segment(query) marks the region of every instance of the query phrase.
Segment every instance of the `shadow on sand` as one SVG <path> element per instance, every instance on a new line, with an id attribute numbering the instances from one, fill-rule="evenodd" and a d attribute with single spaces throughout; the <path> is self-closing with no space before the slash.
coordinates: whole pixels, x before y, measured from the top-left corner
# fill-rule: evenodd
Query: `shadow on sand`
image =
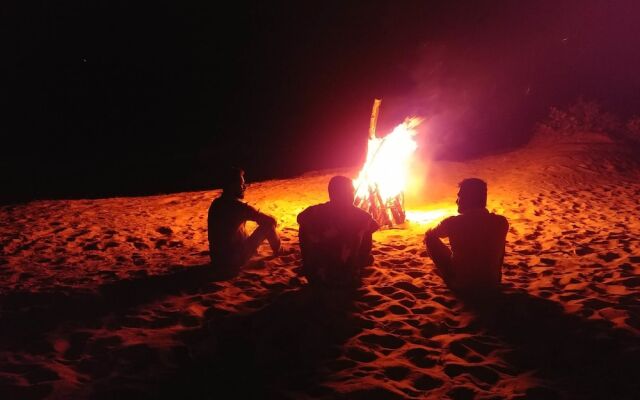
<path id="1" fill-rule="evenodd" d="M 0 342 L 3 347 L 9 347 L 15 350 L 31 346 L 60 324 L 67 321 L 85 322 L 99 318 L 109 313 L 123 312 L 130 308 L 173 294 L 203 289 L 209 292 L 214 292 L 220 288 L 215 282 L 229 279 L 237 275 L 238 270 L 214 270 L 209 264 L 186 267 L 174 267 L 175 272 L 164 275 L 150 276 L 105 283 L 93 291 L 80 289 L 68 291 L 36 293 L 30 292 L 14 292 L 0 296 L 3 311 L 0 315 L 0 326 L 8 328 L 0 331 Z"/>
<path id="2" fill-rule="evenodd" d="M 512 349 L 503 359 L 518 373 L 532 371 L 552 388 L 548 390 L 542 387 L 527 393 L 526 399 L 548 399 L 561 398 L 558 392 L 566 393 L 570 398 L 591 399 L 626 399 L 637 398 L 640 388 L 640 338 L 627 330 L 615 327 L 611 322 L 604 320 L 588 320 L 575 315 L 567 314 L 559 303 L 537 297 L 518 291 L 505 291 L 494 299 L 481 304 L 468 305 L 476 315 L 480 329 L 505 341 Z"/>
<path id="3" fill-rule="evenodd" d="M 193 361 L 163 383 L 155 393 L 140 393 L 144 398 L 280 398 L 288 391 L 327 396 L 331 396 L 331 390 L 319 384 L 318 368 L 326 361 L 336 359 L 341 353 L 341 345 L 349 338 L 358 334 L 362 328 L 360 321 L 353 314 L 352 307 L 355 293 L 328 291 L 319 291 L 309 286 L 304 286 L 298 290 L 288 291 L 269 299 L 267 306 L 251 314 L 239 315 L 227 315 L 212 318 L 198 336 L 202 340 L 208 341 L 215 349 L 213 354 L 203 355 L 193 354 Z M 109 398 L 117 393 L 103 393 L 102 397 Z M 187 341 L 189 348 L 198 347 Z"/>

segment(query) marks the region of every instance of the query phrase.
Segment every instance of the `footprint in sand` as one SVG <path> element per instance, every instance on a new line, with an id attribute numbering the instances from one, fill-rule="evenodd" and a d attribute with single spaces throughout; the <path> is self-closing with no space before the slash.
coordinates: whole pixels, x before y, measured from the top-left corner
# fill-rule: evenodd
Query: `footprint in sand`
<path id="1" fill-rule="evenodd" d="M 468 374 L 480 381 L 490 385 L 496 384 L 500 378 L 500 375 L 495 371 L 487 366 L 475 365 L 468 365 L 452 363 L 445 366 L 444 371 L 449 377 L 455 377 L 462 374 Z"/>
<path id="2" fill-rule="evenodd" d="M 599 258 L 607 262 L 613 261 L 614 260 L 620 258 L 620 255 L 616 253 L 610 252 L 608 252 L 604 254 L 598 254 L 598 258 Z"/>
<path id="3" fill-rule="evenodd" d="M 375 288 L 376 291 L 383 295 L 387 295 L 387 296 L 393 293 L 396 293 L 396 290 L 392 287 L 386 286 L 382 286 L 384 287 Z"/>
<path id="4" fill-rule="evenodd" d="M 392 285 L 397 288 L 408 292 L 413 294 L 418 293 L 424 292 L 424 289 L 419 288 L 411 283 L 409 282 L 398 282 Z"/>
<path id="5" fill-rule="evenodd" d="M 402 339 L 396 336 L 388 334 L 384 335 L 370 334 L 366 334 L 359 337 L 360 340 L 368 344 L 372 344 L 387 349 L 397 349 L 403 346 L 406 342 Z"/>
<path id="6" fill-rule="evenodd" d="M 556 260 L 547 258 L 540 258 L 540 262 L 544 264 L 549 266 L 553 266 L 556 264 Z"/>
<path id="7" fill-rule="evenodd" d="M 594 251 L 593 249 L 587 246 L 585 246 L 583 247 L 577 248 L 575 251 L 576 255 L 581 256 L 593 253 Z"/>
<path id="8" fill-rule="evenodd" d="M 350 347 L 345 351 L 347 357 L 358 362 L 371 362 L 377 360 L 378 357 L 372 352 L 362 348 L 358 347 Z"/>
<path id="9" fill-rule="evenodd" d="M 394 381 L 402 381 L 408 376 L 410 372 L 409 368 L 402 366 L 393 366 L 389 367 L 384 367 L 384 375 L 390 379 Z"/>
<path id="10" fill-rule="evenodd" d="M 391 305 L 388 309 L 392 314 L 397 315 L 406 315 L 410 313 L 410 311 L 406 308 L 402 306 L 398 305 Z"/>
<path id="11" fill-rule="evenodd" d="M 405 300 L 401 300 L 400 303 L 401 304 L 406 307 L 410 309 L 412 309 L 415 305 L 415 301 L 408 299 L 403 299 Z"/>
<path id="12" fill-rule="evenodd" d="M 473 400 L 476 396 L 476 391 L 466 386 L 459 386 L 452 389 L 447 392 L 448 397 L 454 400 Z"/>
<path id="13" fill-rule="evenodd" d="M 412 278 L 421 278 L 425 276 L 427 274 L 425 273 L 426 272 L 413 270 L 414 271 L 407 271 L 406 274 L 410 276 Z M 422 263 L 418 263 L 421 265 L 422 265 Z"/>
<path id="14" fill-rule="evenodd" d="M 420 368 L 431 368 L 437 364 L 437 356 L 439 356 L 439 353 L 422 348 L 414 348 L 409 350 L 404 353 L 404 357 L 412 364 Z"/>
<path id="15" fill-rule="evenodd" d="M 437 296 L 432 299 L 432 300 L 448 308 L 448 309 L 452 309 L 457 305 L 459 304 L 458 300 L 454 299 L 447 299 L 441 296 Z"/>
<path id="16" fill-rule="evenodd" d="M 364 303 L 369 307 L 373 309 L 386 301 L 380 296 L 373 294 L 369 294 L 367 295 L 360 297 L 360 301 Z"/>
<path id="17" fill-rule="evenodd" d="M 439 387 L 443 385 L 443 381 L 437 378 L 424 374 L 420 374 L 419 378 L 414 379 L 412 383 L 414 388 L 421 391 L 426 391 L 434 389 Z"/>
<path id="18" fill-rule="evenodd" d="M 98 242 L 90 242 L 88 243 L 87 243 L 82 246 L 83 250 L 88 251 L 95 250 L 99 250 L 98 246 Z"/>
<path id="19" fill-rule="evenodd" d="M 166 236 L 169 236 L 173 234 L 173 231 L 170 227 L 162 226 L 156 229 L 157 232 Z"/>
<path id="20" fill-rule="evenodd" d="M 442 324 L 433 322 L 427 322 L 420 328 L 422 336 L 426 338 L 430 338 L 439 335 L 448 333 L 447 327 Z"/>
<path id="21" fill-rule="evenodd" d="M 450 343 L 449 349 L 452 353 L 460 358 L 470 362 L 482 362 L 486 356 L 487 356 L 494 350 L 498 348 L 494 345 L 491 345 L 484 343 L 476 338 L 463 338 L 465 339 L 455 340 Z"/>
<path id="22" fill-rule="evenodd" d="M 413 309 L 413 313 L 416 314 L 431 314 L 435 312 L 436 310 L 436 308 L 432 306 L 426 306 L 422 307 Z"/>
<path id="23" fill-rule="evenodd" d="M 618 281 L 617 283 L 621 284 L 628 288 L 635 288 L 639 286 L 640 286 L 640 278 L 639 276 L 636 276 Z"/>
<path id="24" fill-rule="evenodd" d="M 411 259 L 407 264 L 411 267 L 419 267 L 424 265 L 423 261 L 418 259 Z"/>

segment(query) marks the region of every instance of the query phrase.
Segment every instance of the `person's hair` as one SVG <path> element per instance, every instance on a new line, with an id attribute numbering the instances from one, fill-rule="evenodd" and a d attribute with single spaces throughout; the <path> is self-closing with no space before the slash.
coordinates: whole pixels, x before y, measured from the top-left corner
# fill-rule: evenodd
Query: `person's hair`
<path id="1" fill-rule="evenodd" d="M 463 180 L 459 184 L 459 197 L 465 208 L 485 208 L 487 201 L 487 186 L 486 182 L 478 178 L 468 178 Z"/>
<path id="2" fill-rule="evenodd" d="M 339 200 L 351 198 L 351 201 L 353 201 L 353 196 L 354 190 L 353 183 L 351 179 L 344 176 L 338 175 L 331 178 L 329 182 L 328 187 L 329 196 L 330 200 Z"/>
<path id="3" fill-rule="evenodd" d="M 222 188 L 225 189 L 232 187 L 238 183 L 240 179 L 244 174 L 244 170 L 236 166 L 227 168 L 222 177 Z"/>

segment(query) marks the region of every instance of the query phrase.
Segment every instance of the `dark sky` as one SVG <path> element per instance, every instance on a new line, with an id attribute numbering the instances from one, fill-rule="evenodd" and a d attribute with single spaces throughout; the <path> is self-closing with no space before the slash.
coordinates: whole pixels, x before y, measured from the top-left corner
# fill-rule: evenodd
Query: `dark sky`
<path id="1" fill-rule="evenodd" d="M 364 154 L 370 108 L 374 97 L 383 97 L 379 131 L 387 131 L 409 114 L 428 118 L 420 146 L 442 158 L 465 158 L 521 145 L 552 105 L 564 106 L 580 96 L 600 100 L 606 108 L 625 117 L 640 111 L 640 7 L 633 1 L 515 1 L 461 2 L 439 1 L 239 2 L 224 6 L 210 2 L 83 1 L 59 2 L 15 2 L 2 5 L 1 121 L 3 198 L 74 197 L 154 193 L 212 187 L 220 167 L 231 164 L 245 166 L 249 180 L 290 176 L 311 170 L 357 164 Z"/>

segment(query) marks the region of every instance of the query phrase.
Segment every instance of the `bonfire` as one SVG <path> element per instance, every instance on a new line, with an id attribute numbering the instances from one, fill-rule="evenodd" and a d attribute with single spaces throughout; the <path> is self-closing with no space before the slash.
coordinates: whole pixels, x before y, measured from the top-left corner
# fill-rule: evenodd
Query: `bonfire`
<path id="1" fill-rule="evenodd" d="M 381 227 L 389 227 L 404 223 L 406 216 L 404 205 L 404 192 L 407 183 L 411 158 L 417 147 L 414 137 L 417 133 L 415 128 L 422 122 L 421 118 L 408 118 L 382 139 L 376 136 L 376 127 L 379 108 L 381 101 L 377 98 L 374 102 L 370 125 L 367 155 L 365 163 L 354 183 L 356 190 L 356 205 L 371 214 Z"/>

